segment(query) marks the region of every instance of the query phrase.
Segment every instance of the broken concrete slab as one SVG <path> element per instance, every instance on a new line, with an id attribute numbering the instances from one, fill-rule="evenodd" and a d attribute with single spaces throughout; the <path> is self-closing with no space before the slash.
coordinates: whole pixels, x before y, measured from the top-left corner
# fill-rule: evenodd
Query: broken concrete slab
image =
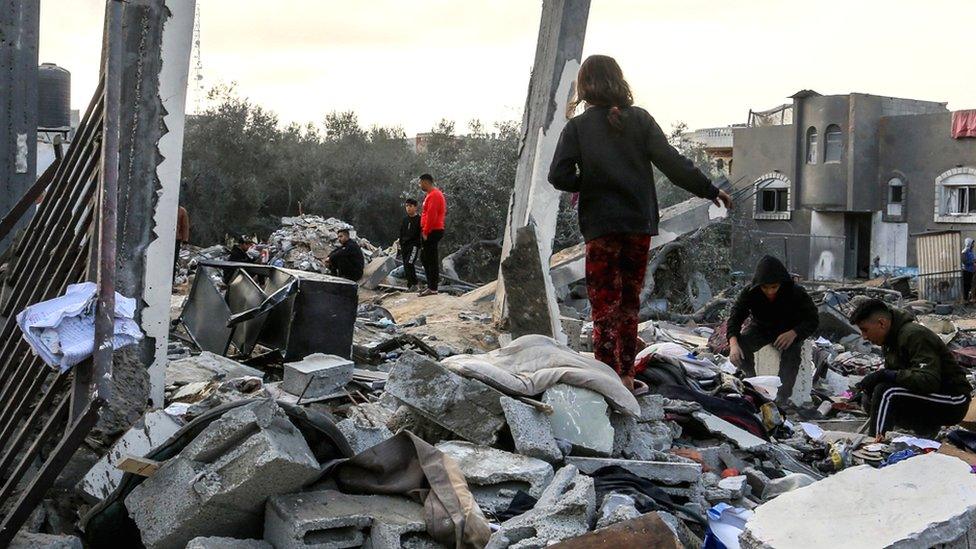
<path id="1" fill-rule="evenodd" d="M 697 482 L 701 478 L 702 472 L 701 464 L 693 463 L 680 463 L 653 461 L 644 461 L 624 459 L 576 457 L 570 456 L 566 458 L 566 464 L 575 466 L 581 473 L 590 474 L 604 467 L 611 466 L 619 466 L 637 476 L 665 484 L 676 484 Z"/>
<path id="2" fill-rule="evenodd" d="M 566 341 L 562 328 L 558 306 L 551 288 L 547 288 L 549 277 L 540 254 L 540 244 L 537 238 L 535 225 L 531 224 L 517 228 L 513 245 L 509 255 L 501 263 L 510 330 L 513 339 L 530 334 L 538 334 L 551 337 L 562 343 Z"/>
<path id="3" fill-rule="evenodd" d="M 505 425 L 504 414 L 500 401 L 503 394 L 479 381 L 462 377 L 451 372 L 440 364 L 413 352 L 405 352 L 392 369 L 386 387 L 386 391 L 429 420 L 473 443 L 490 446 L 497 442 L 498 433 Z"/>
<path id="4" fill-rule="evenodd" d="M 638 418 L 615 413 L 611 417 L 611 424 L 614 430 L 613 457 L 642 460 L 653 460 L 656 454 L 671 447 L 673 440 L 671 427 L 660 421 L 643 422 Z"/>
<path id="5" fill-rule="evenodd" d="M 612 493 L 605 497 L 598 513 L 599 517 L 597 521 L 596 528 L 601 529 L 620 522 L 636 518 L 642 514 L 637 510 L 635 502 L 633 498 L 625 494 Z"/>
<path id="6" fill-rule="evenodd" d="M 166 365 L 165 376 L 165 382 L 167 386 L 176 385 L 183 385 L 195 382 L 204 382 L 250 376 L 263 378 L 263 372 L 230 359 L 208 351 L 203 351 L 199 355 L 171 361 Z"/>
<path id="7" fill-rule="evenodd" d="M 405 498 L 380 495 L 350 495 L 330 490 L 276 496 L 268 499 L 264 525 L 265 539 L 277 549 L 370 547 L 374 549 L 398 549 L 402 547 L 441 547 L 427 535 L 423 506 Z"/>
<path id="8" fill-rule="evenodd" d="M 718 483 L 718 488 L 729 491 L 732 499 L 738 499 L 744 496 L 749 487 L 746 476 L 742 475 L 722 478 Z"/>
<path id="9" fill-rule="evenodd" d="M 364 424 L 357 419 L 347 418 L 337 423 L 336 425 L 346 439 L 355 454 L 359 453 L 388 439 L 393 437 L 393 433 L 383 424 Z"/>
<path id="10" fill-rule="evenodd" d="M 460 441 L 449 441 L 437 444 L 436 448 L 455 460 L 479 506 L 484 509 L 497 514 L 504 511 L 511 503 L 516 491 L 521 490 L 538 499 L 553 477 L 553 467 L 541 460 L 487 447 Z"/>
<path id="11" fill-rule="evenodd" d="M 7 549 L 83 549 L 83 545 L 81 541 L 78 537 L 70 535 L 56 535 L 21 531 L 16 534 Z"/>
<path id="12" fill-rule="evenodd" d="M 807 339 L 801 346 L 801 359 L 798 374 L 791 394 L 786 396 L 789 402 L 796 406 L 803 406 L 812 403 L 811 393 L 813 382 L 814 369 L 813 356 L 813 342 Z M 755 353 L 755 363 L 757 375 L 769 375 L 778 376 L 781 352 L 771 345 L 767 345 Z"/>
<path id="13" fill-rule="evenodd" d="M 365 267 L 363 271 L 363 275 L 360 281 L 360 286 L 368 290 L 376 290 L 386 279 L 389 274 L 398 266 L 395 258 L 391 256 L 385 256 L 376 258 L 369 262 Z"/>
<path id="14" fill-rule="evenodd" d="M 314 399 L 330 395 L 338 391 L 351 381 L 355 365 L 352 361 L 338 356 L 315 353 L 305 357 L 302 361 L 285 363 L 284 368 L 282 387 L 286 392 L 303 398 Z"/>
<path id="15" fill-rule="evenodd" d="M 813 484 L 816 480 L 809 476 L 802 473 L 790 473 L 781 478 L 773 479 L 766 483 L 766 487 L 762 493 L 762 497 L 767 500 L 774 498 L 788 492 Z"/>
<path id="16" fill-rule="evenodd" d="M 508 426 L 513 438 L 516 450 L 520 454 L 553 463 L 562 460 L 563 456 L 552 434 L 551 422 L 546 414 L 530 405 L 504 395 L 500 400 Z"/>
<path id="17" fill-rule="evenodd" d="M 698 411 L 692 414 L 694 418 L 701 422 L 709 432 L 728 440 L 741 449 L 746 450 L 756 450 L 771 444 L 766 441 L 710 413 Z"/>
<path id="18" fill-rule="evenodd" d="M 274 401 L 266 398 L 229 411 L 209 425 L 175 457 L 168 460 L 156 473 L 134 489 L 125 499 L 126 508 L 140 530 L 143 543 L 149 549 L 183 548 L 191 539 L 202 536 L 223 536 L 247 538 L 259 535 L 265 501 L 269 496 L 296 491 L 319 476 L 319 465 L 303 436 Z"/>
<path id="19" fill-rule="evenodd" d="M 124 473 L 115 466 L 126 456 L 143 457 L 151 450 L 164 442 L 179 430 L 181 425 L 168 414 L 161 410 L 155 410 L 149 412 L 118 440 L 112 447 L 89 471 L 79 483 L 78 488 L 81 492 L 90 496 L 95 500 L 103 499 L 116 489 Z"/>
<path id="20" fill-rule="evenodd" d="M 758 507 L 739 539 L 744 549 L 799 547 L 836 547 L 840 548 L 881 547 L 903 548 L 939 546 L 962 538 L 971 530 L 976 509 L 976 479 L 969 465 L 956 458 L 935 453 L 913 457 L 879 470 L 866 465 L 852 467 L 811 485 L 787 493 Z M 802 509 L 802 520 L 797 520 L 797 509 Z"/>
<path id="21" fill-rule="evenodd" d="M 566 440 L 573 444 L 574 452 L 583 455 L 609 456 L 613 452 L 614 432 L 608 416 L 608 404 L 602 395 L 588 389 L 558 383 L 544 392 L 543 401 L 554 409 L 550 419 L 554 438 Z"/>
<path id="22" fill-rule="evenodd" d="M 274 549 L 274 547 L 266 541 L 254 539 L 240 539 L 224 537 L 196 537 L 187 544 L 185 549 Z"/>
<path id="23" fill-rule="evenodd" d="M 500 549 L 512 546 L 521 547 L 543 547 L 559 541 L 579 536 L 587 532 L 595 514 L 595 491 L 593 479 L 580 473 L 574 466 L 569 465 L 557 471 L 552 481 L 542 494 L 534 508 L 501 524 L 499 529 L 491 536 L 486 549 Z"/>

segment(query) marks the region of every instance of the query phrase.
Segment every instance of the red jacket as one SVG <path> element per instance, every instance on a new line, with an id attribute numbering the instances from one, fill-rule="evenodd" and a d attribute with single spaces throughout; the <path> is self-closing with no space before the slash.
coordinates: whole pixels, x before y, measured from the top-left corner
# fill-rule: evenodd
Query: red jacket
<path id="1" fill-rule="evenodd" d="M 445 197 L 439 188 L 433 188 L 426 196 L 423 205 L 421 220 L 421 227 L 422 235 L 426 237 L 434 230 L 443 230 L 445 227 L 445 219 L 447 210 Z"/>

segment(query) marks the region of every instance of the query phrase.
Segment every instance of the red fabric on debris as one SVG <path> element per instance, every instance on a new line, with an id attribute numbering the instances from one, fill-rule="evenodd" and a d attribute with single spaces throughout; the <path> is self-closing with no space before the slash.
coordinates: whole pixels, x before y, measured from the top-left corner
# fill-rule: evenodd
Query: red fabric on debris
<path id="1" fill-rule="evenodd" d="M 965 348 L 952 349 L 953 354 L 960 365 L 968 367 L 976 367 L 976 347 L 969 347 Z"/>
<path id="2" fill-rule="evenodd" d="M 971 110 L 957 111 L 952 113 L 952 127 L 951 132 L 952 138 L 959 139 L 957 138 L 976 137 L 976 108 Z"/>

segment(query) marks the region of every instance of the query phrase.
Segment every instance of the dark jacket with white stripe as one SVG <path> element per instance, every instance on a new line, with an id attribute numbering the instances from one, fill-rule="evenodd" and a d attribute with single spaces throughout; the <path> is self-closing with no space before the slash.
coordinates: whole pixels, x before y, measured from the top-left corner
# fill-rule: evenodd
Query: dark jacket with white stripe
<path id="1" fill-rule="evenodd" d="M 964 370 L 957 362 L 949 349 L 939 336 L 921 324 L 915 322 L 907 312 L 892 308 L 892 324 L 883 347 L 885 358 L 885 368 L 897 371 L 895 385 L 917 393 L 954 395 L 970 394 L 972 389 Z"/>

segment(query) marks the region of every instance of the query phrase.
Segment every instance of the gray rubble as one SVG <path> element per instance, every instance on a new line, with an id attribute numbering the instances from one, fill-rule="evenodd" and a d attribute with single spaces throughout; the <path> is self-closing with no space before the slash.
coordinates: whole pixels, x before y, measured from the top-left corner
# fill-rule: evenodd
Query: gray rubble
<path id="1" fill-rule="evenodd" d="M 70 535 L 57 535 L 19 531 L 8 546 L 8 549 L 83 549 L 83 545 L 81 541 L 78 537 Z"/>
<path id="2" fill-rule="evenodd" d="M 393 433 L 389 430 L 385 424 L 378 424 L 362 421 L 359 417 L 345 419 L 335 424 L 346 439 L 355 454 L 357 454 L 388 439 L 393 437 Z"/>
<path id="3" fill-rule="evenodd" d="M 640 477 L 666 484 L 696 483 L 702 475 L 701 465 L 694 463 L 657 462 L 622 459 L 576 457 L 571 456 L 566 458 L 567 464 L 575 466 L 581 473 L 590 474 L 604 467 L 611 466 L 618 466 Z"/>
<path id="4" fill-rule="evenodd" d="M 338 356 L 315 353 L 305 357 L 302 361 L 285 363 L 284 368 L 283 381 L 281 387 L 289 393 L 307 399 L 314 399 L 330 395 L 338 391 L 351 381 L 355 364 L 351 361 Z"/>
<path id="5" fill-rule="evenodd" d="M 550 417 L 553 435 L 557 438 L 573 443 L 574 453 L 586 455 L 608 456 L 612 453 L 614 441 L 614 430 L 607 415 L 609 407 L 603 396 L 588 389 L 558 383 L 544 393 L 543 402 L 553 408 L 553 413 Z"/>
<path id="6" fill-rule="evenodd" d="M 599 517 L 596 525 L 596 529 L 601 529 L 616 523 L 632 519 L 642 515 L 637 509 L 634 499 L 628 495 L 612 493 L 606 496 L 603 501 L 598 513 Z"/>
<path id="7" fill-rule="evenodd" d="M 563 456 L 552 434 L 552 429 L 549 417 L 541 411 L 530 405 L 510 397 L 504 396 L 500 400 L 506 420 L 513 438 L 516 451 L 523 455 L 540 459 L 550 463 L 554 463 L 562 460 Z"/>
<path id="8" fill-rule="evenodd" d="M 193 539 L 187 544 L 185 549 L 276 549 L 266 541 L 253 539 L 240 539 L 224 537 L 199 537 Z"/>
<path id="9" fill-rule="evenodd" d="M 180 386 L 196 382 L 205 382 L 243 377 L 254 377 L 263 378 L 263 372 L 257 369 L 242 364 L 236 361 L 208 351 L 203 351 L 198 355 L 171 361 L 167 363 L 165 373 L 166 386 L 176 385 Z"/>

